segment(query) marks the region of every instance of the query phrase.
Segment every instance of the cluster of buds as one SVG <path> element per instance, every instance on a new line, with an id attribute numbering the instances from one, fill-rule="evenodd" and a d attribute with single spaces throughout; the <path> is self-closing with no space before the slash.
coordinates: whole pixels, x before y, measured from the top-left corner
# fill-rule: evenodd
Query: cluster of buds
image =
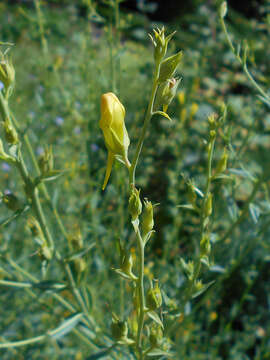
<path id="1" fill-rule="evenodd" d="M 110 93 L 103 94 L 101 98 L 101 111 L 100 128 L 102 129 L 108 153 L 107 165 L 105 177 L 104 182 L 102 188 L 104 190 L 107 184 L 112 168 L 113 163 L 115 158 L 121 161 L 127 166 L 129 166 L 129 163 L 127 155 L 130 142 L 127 130 L 126 130 L 124 118 L 125 118 L 125 108 L 114 93 L 108 92 Z"/>
<path id="2" fill-rule="evenodd" d="M 165 30 L 163 26 L 160 30 L 159 28 L 153 30 L 154 34 L 154 36 L 153 37 L 150 33 L 149 35 L 154 46 L 154 58 L 156 62 L 160 62 L 164 57 L 166 55 L 167 49 L 168 44 L 172 37 L 174 36 L 175 32 L 172 33 L 167 36 L 165 36 Z"/>
<path id="3" fill-rule="evenodd" d="M 169 42 L 175 33 L 174 32 L 165 37 L 165 31 L 164 27 L 161 29 L 154 29 L 154 36 L 149 35 L 151 39 L 154 46 L 154 57 L 156 64 L 159 64 L 159 70 L 158 81 L 159 85 L 156 96 L 155 100 L 154 109 L 158 111 L 160 107 L 163 107 L 163 112 L 166 112 L 169 105 L 175 96 L 181 79 L 178 79 L 174 77 L 177 68 L 181 61 L 182 57 L 182 53 L 181 51 L 171 56 L 164 59 L 167 52 L 167 47 Z"/>

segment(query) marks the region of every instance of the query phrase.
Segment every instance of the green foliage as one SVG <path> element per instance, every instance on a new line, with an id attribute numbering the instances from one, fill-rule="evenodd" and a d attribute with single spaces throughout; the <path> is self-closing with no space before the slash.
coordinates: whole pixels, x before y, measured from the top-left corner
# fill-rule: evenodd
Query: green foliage
<path id="1" fill-rule="evenodd" d="M 0 4 L 1 40 L 15 45 L 0 45 L 3 53 L 9 48 L 8 58 L 16 71 L 15 84 L 8 96 L 10 123 L 1 119 L 0 136 L 3 144 L 0 148 L 0 302 L 0 357 L 4 360 L 15 358 L 34 359 L 58 359 L 64 357 L 75 359 L 135 359 L 134 341 L 137 330 L 134 311 L 139 302 L 138 295 L 134 288 L 138 273 L 136 239 L 128 214 L 129 189 L 126 169 L 117 161 L 105 193 L 101 188 L 106 167 L 106 150 L 99 126 L 101 94 L 114 90 L 126 109 L 126 125 L 130 139 L 129 159 L 133 159 L 143 123 L 144 112 L 151 92 L 153 62 L 153 48 L 146 38 L 152 26 L 146 18 L 132 14 L 119 14 L 115 1 L 103 6 L 101 15 L 96 1 L 84 1 L 88 17 L 81 18 L 72 2 L 66 1 L 67 7 L 60 9 L 35 1 L 36 8 Z M 268 359 L 270 331 L 269 306 L 269 148 L 269 93 L 270 75 L 266 60 L 269 56 L 269 14 L 259 20 L 247 20 L 228 8 L 224 21 L 229 24 L 229 43 L 219 18 L 220 12 L 217 5 L 207 5 L 203 2 L 194 13 L 167 27 L 177 31 L 168 48 L 168 57 L 183 49 L 183 55 L 177 74 L 183 80 L 167 111 L 171 122 L 160 111 L 153 116 L 137 168 L 136 183 L 141 199 L 148 198 L 153 204 L 160 203 L 152 210 L 145 254 L 145 277 L 159 280 L 158 297 L 147 295 L 154 305 L 144 318 L 143 343 L 148 345 L 144 353 L 145 357 L 183 359 Z M 43 209 L 52 240 L 48 241 L 46 226 L 35 214 L 39 204 Z M 30 176 L 21 181 L 26 172 L 13 159 L 20 159 L 21 153 Z M 6 142 L 14 133 L 22 142 L 22 147 Z M 122 331 L 116 342 L 111 333 L 111 327 Z M 136 220 L 141 213 L 140 200 L 136 207 Z M 153 289 L 146 283 L 145 294 L 153 294 Z M 40 203 L 35 203 L 35 191 L 38 187 Z M 1 344 L 23 342 L 3 349 Z M 261 10 L 268 6 L 267 0 Z"/>

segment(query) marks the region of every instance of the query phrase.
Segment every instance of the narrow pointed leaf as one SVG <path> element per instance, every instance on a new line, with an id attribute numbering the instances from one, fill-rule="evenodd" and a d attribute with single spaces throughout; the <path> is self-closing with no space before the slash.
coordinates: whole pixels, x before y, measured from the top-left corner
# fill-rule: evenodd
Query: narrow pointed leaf
<path id="1" fill-rule="evenodd" d="M 163 328 L 164 328 L 163 324 L 158 314 L 154 311 L 148 311 L 147 313 L 149 317 Z"/>
<path id="2" fill-rule="evenodd" d="M 163 350 L 157 348 L 153 348 L 153 349 L 149 351 L 146 355 L 150 357 L 159 356 L 171 357 L 174 355 L 171 353 L 169 353 Z"/>
<path id="3" fill-rule="evenodd" d="M 153 113 L 155 114 L 153 115 L 160 115 L 166 118 L 171 121 L 172 121 L 172 120 L 169 115 L 165 112 L 161 111 L 157 111 Z"/>
<path id="4" fill-rule="evenodd" d="M 53 330 L 48 332 L 48 335 L 55 339 L 58 339 L 62 337 L 68 333 L 74 328 L 76 327 L 83 315 L 82 313 L 79 313 L 66 320 L 57 328 Z"/>

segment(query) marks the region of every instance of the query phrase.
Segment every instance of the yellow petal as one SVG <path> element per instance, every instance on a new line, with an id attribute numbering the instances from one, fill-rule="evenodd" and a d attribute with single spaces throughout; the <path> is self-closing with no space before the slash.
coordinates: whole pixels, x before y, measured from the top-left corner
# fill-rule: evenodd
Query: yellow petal
<path id="1" fill-rule="evenodd" d="M 111 173 L 112 167 L 114 160 L 114 155 L 113 153 L 109 151 L 108 153 L 107 164 L 105 176 L 104 182 L 102 188 L 102 190 L 104 190 L 107 184 Z"/>

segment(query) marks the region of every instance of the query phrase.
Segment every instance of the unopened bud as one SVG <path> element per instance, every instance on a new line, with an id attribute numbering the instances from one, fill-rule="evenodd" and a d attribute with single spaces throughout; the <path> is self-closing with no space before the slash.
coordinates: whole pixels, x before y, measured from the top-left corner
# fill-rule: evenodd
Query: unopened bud
<path id="1" fill-rule="evenodd" d="M 169 105 L 175 96 L 176 94 L 177 89 L 181 80 L 182 79 L 179 79 L 171 78 L 160 84 L 157 93 L 155 101 L 155 107 L 158 111 L 158 107 L 163 106 L 163 111 L 166 112 Z"/>
<path id="2" fill-rule="evenodd" d="M 161 61 L 166 54 L 167 50 L 167 47 L 169 42 L 175 33 L 175 32 L 172 33 L 165 37 L 165 30 L 163 26 L 162 29 L 160 29 L 158 28 L 153 30 L 154 34 L 154 36 L 150 35 L 150 37 L 153 43 L 155 48 L 154 51 L 154 58 L 157 63 Z"/>
<path id="3" fill-rule="evenodd" d="M 227 12 L 227 2 L 225 1 L 221 4 L 219 13 L 221 18 L 224 18 L 226 16 Z"/>
<path id="4" fill-rule="evenodd" d="M 150 343 L 152 346 L 153 347 L 158 347 L 160 345 L 163 338 L 163 333 L 162 329 L 159 325 L 155 324 L 151 327 L 151 330 L 149 338 Z"/>
<path id="5" fill-rule="evenodd" d="M 194 291 L 195 293 L 200 291 L 201 289 L 202 291 L 203 286 L 204 286 L 201 280 L 196 280 L 194 284 Z"/>
<path id="6" fill-rule="evenodd" d="M 123 261 L 121 268 L 121 271 L 127 275 L 129 277 L 135 280 L 138 278 L 132 273 L 133 262 L 133 258 L 131 254 L 127 253 L 124 258 Z"/>
<path id="7" fill-rule="evenodd" d="M 216 129 L 216 125 L 217 115 L 216 113 L 212 113 L 212 114 L 208 116 L 208 121 L 210 129 L 210 130 L 214 130 Z"/>
<path id="8" fill-rule="evenodd" d="M 209 217 L 212 213 L 212 195 L 213 194 L 209 193 L 205 202 L 204 211 L 204 215 L 205 217 Z"/>
<path id="9" fill-rule="evenodd" d="M 164 26 L 162 29 L 158 29 L 158 28 L 153 30 L 154 34 L 154 38 L 153 42 L 155 47 L 154 52 L 154 57 L 155 61 L 159 61 L 165 56 L 167 49 L 167 44 L 165 40 L 165 31 Z"/>
<path id="10" fill-rule="evenodd" d="M 79 284 L 81 280 L 81 279 L 87 268 L 87 264 L 85 260 L 82 258 L 78 258 L 74 260 L 74 264 L 76 273 L 77 280 Z"/>
<path id="11" fill-rule="evenodd" d="M 13 145 L 17 144 L 18 142 L 18 136 L 17 132 L 11 123 L 7 120 L 4 123 L 4 130 L 5 138 L 8 144 Z"/>
<path id="12" fill-rule="evenodd" d="M 182 57 L 182 53 L 181 51 L 169 57 L 162 62 L 160 67 L 159 82 L 163 82 L 167 80 L 168 79 L 172 78 L 177 68 L 181 61 Z"/>
<path id="13" fill-rule="evenodd" d="M 210 133 L 210 140 L 211 140 L 215 139 L 216 135 L 216 131 L 215 130 L 211 130 Z"/>
<path id="14" fill-rule="evenodd" d="M 162 297 L 161 292 L 158 285 L 158 281 L 156 281 L 155 284 L 154 288 L 151 287 L 148 291 L 146 297 L 146 303 L 147 307 L 151 310 L 155 310 L 159 308 L 162 304 Z"/>
<path id="15" fill-rule="evenodd" d="M 136 220 L 141 213 L 142 211 L 142 204 L 140 198 L 140 190 L 138 190 L 134 187 L 133 186 L 129 199 L 128 210 L 131 216 L 133 221 Z"/>
<path id="16" fill-rule="evenodd" d="M 146 199 L 144 202 L 144 209 L 142 215 L 142 234 L 143 238 L 152 230 L 154 226 L 153 211 L 153 206 L 151 202 Z"/>
<path id="17" fill-rule="evenodd" d="M 191 181 L 188 181 L 187 185 L 188 187 L 188 192 L 187 194 L 189 202 L 193 205 L 197 204 L 196 203 L 197 195 L 195 191 L 194 186 Z"/>
<path id="18" fill-rule="evenodd" d="M 78 228 L 68 239 L 72 251 L 78 251 L 82 249 L 83 247 L 83 238 L 80 229 Z"/>
<path id="19" fill-rule="evenodd" d="M 128 334 L 128 326 L 126 321 L 114 320 L 113 318 L 113 321 L 111 325 L 111 329 L 113 338 L 117 341 L 126 339 Z"/>
<path id="20" fill-rule="evenodd" d="M 2 59 L 0 61 L 0 80 L 4 85 L 6 90 L 10 88 L 13 84 L 15 80 L 15 71 L 13 66 L 11 62 L 6 56 L 2 55 Z"/>
<path id="21" fill-rule="evenodd" d="M 216 174 L 219 174 L 224 172 L 227 168 L 228 153 L 227 153 L 226 149 L 225 149 L 222 156 L 218 162 L 216 170 Z"/>
<path id="22" fill-rule="evenodd" d="M 208 235 L 204 235 L 201 240 L 200 243 L 200 255 L 203 256 L 207 255 L 207 257 L 210 253 L 211 249 L 210 239 Z"/>

